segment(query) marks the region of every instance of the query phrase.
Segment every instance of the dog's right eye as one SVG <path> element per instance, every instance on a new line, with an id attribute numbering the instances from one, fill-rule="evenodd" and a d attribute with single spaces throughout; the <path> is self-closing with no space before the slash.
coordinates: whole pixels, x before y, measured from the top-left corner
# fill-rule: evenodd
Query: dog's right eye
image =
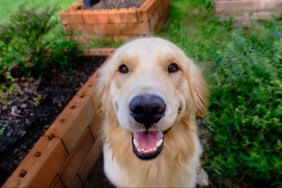
<path id="1" fill-rule="evenodd" d="M 119 72 L 125 74 L 129 72 L 129 71 L 128 67 L 124 64 L 122 64 L 121 66 L 120 64 L 119 71 Z"/>
<path id="2" fill-rule="evenodd" d="M 178 65 L 174 63 L 171 63 L 168 67 L 168 72 L 170 73 L 174 73 L 178 71 L 179 69 Z"/>

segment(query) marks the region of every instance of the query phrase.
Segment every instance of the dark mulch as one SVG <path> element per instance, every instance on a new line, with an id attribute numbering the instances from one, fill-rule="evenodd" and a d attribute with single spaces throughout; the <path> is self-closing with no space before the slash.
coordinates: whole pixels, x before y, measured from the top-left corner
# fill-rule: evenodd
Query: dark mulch
<path id="1" fill-rule="evenodd" d="M 76 67 L 68 72 L 63 72 L 56 69 L 45 74 L 44 78 L 39 79 L 27 78 L 21 78 L 16 81 L 22 91 L 21 93 L 13 94 L 9 96 L 9 105 L 3 105 L 0 101 L 0 183 L 0 187 L 1 187 L 35 143 L 44 133 L 75 94 L 94 72 L 103 62 L 106 59 L 103 57 L 97 57 L 93 58 L 83 58 L 79 59 Z"/>
<path id="2" fill-rule="evenodd" d="M 105 9 L 122 8 L 131 8 L 135 7 L 137 8 L 141 6 L 144 1 L 144 0 L 112 0 L 100 0 L 99 2 L 93 5 L 92 9 Z"/>

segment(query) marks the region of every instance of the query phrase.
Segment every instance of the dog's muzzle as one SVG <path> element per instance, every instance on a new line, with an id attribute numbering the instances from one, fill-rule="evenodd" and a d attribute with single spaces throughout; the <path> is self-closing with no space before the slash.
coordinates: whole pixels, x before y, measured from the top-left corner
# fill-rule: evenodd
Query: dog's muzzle
<path id="1" fill-rule="evenodd" d="M 161 131 L 149 131 L 149 129 L 163 117 L 166 109 L 166 105 L 163 99 L 157 96 L 153 95 L 140 95 L 133 98 L 129 104 L 130 114 L 134 119 L 137 122 L 144 126 L 144 131 L 140 131 L 132 133 L 132 142 L 133 150 L 136 156 L 141 159 L 146 160 L 152 159 L 158 156 L 161 152 L 163 148 L 164 133 Z"/>

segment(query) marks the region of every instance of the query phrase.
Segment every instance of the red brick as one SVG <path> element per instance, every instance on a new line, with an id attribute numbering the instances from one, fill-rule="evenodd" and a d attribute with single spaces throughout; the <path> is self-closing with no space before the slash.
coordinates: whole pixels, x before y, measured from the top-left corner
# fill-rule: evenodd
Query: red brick
<path id="1" fill-rule="evenodd" d="M 69 25 L 69 27 L 76 31 L 81 32 L 84 34 L 91 35 L 98 35 L 102 36 L 111 35 L 119 35 L 120 33 L 120 28 L 118 24 L 82 24 L 76 24 L 78 25 L 71 24 L 73 25 Z"/>
<path id="2" fill-rule="evenodd" d="M 77 2 L 79 3 L 74 3 L 74 4 L 64 11 L 60 13 L 60 17 L 62 21 L 63 24 L 79 24 L 84 23 L 84 21 L 82 15 L 83 14 L 82 10 L 79 10 L 82 6 L 81 2 Z"/>
<path id="3" fill-rule="evenodd" d="M 137 10 L 136 8 L 132 8 L 128 9 L 113 9 L 109 10 L 108 15 L 109 15 L 109 19 L 110 23 L 138 23 L 139 21 L 138 17 Z"/>
<path id="4" fill-rule="evenodd" d="M 148 22 L 150 18 L 148 14 L 147 16 L 148 11 L 147 11 L 152 4 L 154 0 L 145 0 L 143 4 L 139 7 L 138 11 L 138 15 L 141 22 L 142 21 Z"/>
<path id="5" fill-rule="evenodd" d="M 95 34 L 104 35 L 119 35 L 120 33 L 120 28 L 119 24 L 102 24 L 100 25 L 94 25 L 94 32 Z"/>
<path id="6" fill-rule="evenodd" d="M 81 11 L 77 11 L 79 12 L 68 12 L 64 13 L 66 12 L 60 14 L 60 18 L 61 18 L 63 24 L 79 24 L 84 23 L 84 22 Z"/>
<path id="7" fill-rule="evenodd" d="M 169 0 L 145 0 L 143 4 L 138 8 L 134 8 L 114 10 L 85 10 L 77 8 L 76 11 L 82 11 L 84 15 L 82 17 L 85 25 L 80 24 L 82 18 L 76 18 L 75 23 L 66 23 L 66 21 L 63 21 L 64 28 L 70 28 L 77 32 L 75 37 L 78 41 L 82 43 L 86 43 L 90 40 L 100 37 L 104 37 L 112 41 L 123 41 L 142 36 L 146 36 L 154 34 L 152 29 L 157 24 L 159 19 L 156 17 L 153 18 L 155 19 L 150 21 L 153 15 L 157 15 L 161 18 L 164 10 L 164 5 L 168 4 Z M 135 25 L 133 24 L 141 23 L 142 24 Z M 69 14 L 66 10 L 65 14 Z M 74 12 L 76 10 L 71 10 Z"/>
<path id="8" fill-rule="evenodd" d="M 108 24 L 109 22 L 109 20 L 108 11 L 100 10 L 84 10 L 82 15 L 84 20 L 84 23 L 87 24 Z"/>
<path id="9" fill-rule="evenodd" d="M 88 176 L 95 164 L 102 152 L 103 143 L 102 141 L 101 134 L 96 140 L 92 148 L 84 162 L 78 172 L 80 179 L 81 177 L 82 182 L 85 182 Z"/>
<path id="10" fill-rule="evenodd" d="M 51 184 L 57 173 L 62 166 L 66 160 L 68 156 L 62 143 L 59 139 L 55 138 L 50 139 L 43 136 L 38 141 L 17 168 L 11 176 L 4 185 L 3 187 L 49 187 Z"/>
<path id="11" fill-rule="evenodd" d="M 215 9 L 216 13 L 235 13 L 247 11 L 258 11 L 277 10 L 281 10 L 282 6 L 282 2 L 279 0 L 267 0 L 269 1 L 263 0 L 234 0 L 230 1 L 227 0 L 223 1 L 216 1 L 215 5 Z"/>
<path id="12" fill-rule="evenodd" d="M 143 23 L 133 24 L 120 24 L 121 35 L 144 35 L 149 34 L 151 33 L 150 26 L 149 22 L 141 22 Z"/>
<path id="13" fill-rule="evenodd" d="M 89 129 L 87 128 L 81 137 L 75 148 L 71 154 L 70 155 L 64 166 L 59 173 L 61 178 L 63 182 L 66 187 L 70 186 L 78 171 L 85 160 L 92 147 L 94 143 L 94 141 Z"/>
<path id="14" fill-rule="evenodd" d="M 150 22 L 150 27 L 153 31 L 160 18 L 159 12 L 158 11 L 151 17 Z"/>
<path id="15" fill-rule="evenodd" d="M 88 96 L 83 97 L 75 96 L 69 103 L 65 108 L 63 111 L 53 123 L 47 131 L 46 130 L 45 136 L 50 137 L 54 137 L 62 139 L 63 143 L 67 149 L 68 153 L 71 153 L 74 147 L 81 136 L 89 124 L 92 119 L 94 114 L 95 109 L 94 111 L 93 103 L 90 97 Z"/>
<path id="16" fill-rule="evenodd" d="M 162 0 L 146 0 L 140 8 L 139 10 L 139 14 L 140 20 L 142 20 L 144 22 L 148 22 L 153 15 L 154 15 L 157 10 L 161 5 L 163 3 Z"/>

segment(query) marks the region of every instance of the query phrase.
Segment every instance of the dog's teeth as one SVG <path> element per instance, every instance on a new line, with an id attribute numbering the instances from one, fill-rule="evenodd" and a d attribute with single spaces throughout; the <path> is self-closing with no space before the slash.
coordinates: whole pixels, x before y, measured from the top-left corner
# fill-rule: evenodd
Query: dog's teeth
<path id="1" fill-rule="evenodd" d="M 140 147 L 140 145 L 138 141 L 134 139 L 133 138 L 133 143 L 135 146 L 138 152 L 147 154 L 148 153 L 155 152 L 159 146 L 163 143 L 163 139 L 162 139 L 157 142 L 155 147 L 150 148 L 146 149 L 142 147 Z"/>
<path id="2" fill-rule="evenodd" d="M 161 146 L 162 142 L 163 144 L 163 139 L 159 140 L 156 144 L 157 147 Z"/>
<path id="3" fill-rule="evenodd" d="M 138 141 L 134 139 L 133 138 L 133 142 L 136 147 L 140 146 L 139 145 Z"/>

